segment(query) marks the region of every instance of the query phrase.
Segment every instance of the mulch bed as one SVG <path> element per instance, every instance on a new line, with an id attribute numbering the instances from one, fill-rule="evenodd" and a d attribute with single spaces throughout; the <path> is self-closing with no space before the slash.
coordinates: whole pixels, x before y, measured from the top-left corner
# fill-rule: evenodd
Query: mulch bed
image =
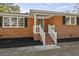
<path id="1" fill-rule="evenodd" d="M 39 41 L 34 41 L 33 37 L 23 37 L 21 38 L 6 38 L 0 39 L 0 48 L 4 48 L 17 47 L 30 46 L 38 45 L 42 45 L 43 44 Z"/>
<path id="2" fill-rule="evenodd" d="M 56 40 L 58 41 L 58 43 L 70 42 L 75 42 L 79 41 L 79 38 L 65 38 L 64 39 L 60 39 Z"/>

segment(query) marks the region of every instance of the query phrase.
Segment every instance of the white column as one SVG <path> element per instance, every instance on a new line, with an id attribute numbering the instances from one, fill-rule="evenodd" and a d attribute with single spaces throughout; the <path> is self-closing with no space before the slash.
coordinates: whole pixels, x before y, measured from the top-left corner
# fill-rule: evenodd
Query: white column
<path id="1" fill-rule="evenodd" d="M 34 34 L 36 34 L 36 14 L 34 14 Z"/>

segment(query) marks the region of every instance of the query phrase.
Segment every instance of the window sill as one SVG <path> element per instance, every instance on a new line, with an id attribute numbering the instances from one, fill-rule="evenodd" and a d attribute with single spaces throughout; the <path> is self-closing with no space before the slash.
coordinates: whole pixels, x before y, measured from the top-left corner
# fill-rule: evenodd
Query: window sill
<path id="1" fill-rule="evenodd" d="M 64 24 L 67 25 L 78 25 L 76 24 Z"/>
<path id="2" fill-rule="evenodd" d="M 18 28 L 16 29 L 24 28 L 26 27 L 2 27 L 6 29 L 8 28 L 9 30 L 9 28 L 11 29 L 14 28 L 12 29 Z"/>
<path id="3" fill-rule="evenodd" d="M 74 26 L 78 24 L 65 24 L 66 25 L 71 26 L 75 25 Z"/>

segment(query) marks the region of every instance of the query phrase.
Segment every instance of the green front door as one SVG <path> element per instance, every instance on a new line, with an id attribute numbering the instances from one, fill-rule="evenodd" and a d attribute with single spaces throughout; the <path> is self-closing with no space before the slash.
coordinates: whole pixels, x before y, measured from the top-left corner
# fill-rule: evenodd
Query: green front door
<path id="1" fill-rule="evenodd" d="M 44 22 L 43 21 L 45 20 L 41 19 L 38 19 L 38 26 L 40 24 L 42 28 L 43 30 L 44 28 Z"/>

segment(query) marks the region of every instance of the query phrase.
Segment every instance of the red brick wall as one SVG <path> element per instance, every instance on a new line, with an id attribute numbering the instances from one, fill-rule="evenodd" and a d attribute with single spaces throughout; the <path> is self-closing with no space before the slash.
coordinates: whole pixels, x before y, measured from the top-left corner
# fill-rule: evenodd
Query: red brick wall
<path id="1" fill-rule="evenodd" d="M 51 21 L 48 23 L 52 24 L 55 24 L 56 30 L 58 34 L 58 38 L 61 38 L 59 39 L 64 38 L 70 38 L 71 35 L 73 39 L 73 37 L 79 37 L 79 25 L 63 25 L 62 22 L 62 16 L 54 16 L 53 18 L 49 19 Z"/>
<path id="2" fill-rule="evenodd" d="M 72 35 L 72 37 L 79 37 L 79 26 L 77 25 L 70 26 L 68 25 L 63 25 L 62 22 L 62 16 L 54 16 L 48 19 L 44 19 L 44 31 L 47 31 L 48 27 L 47 29 L 48 25 L 49 24 L 53 25 L 54 24 L 56 28 L 56 30 L 58 34 L 58 38 L 70 38 L 70 35 Z M 4 36 L 10 37 L 21 36 L 28 37 L 32 37 L 33 35 L 33 26 L 34 22 L 33 18 L 28 18 L 27 25 L 27 27 L 25 28 L 4 28 L 0 27 L 0 36 L 6 37 Z"/>
<path id="3" fill-rule="evenodd" d="M 47 32 L 48 30 L 48 19 L 45 18 L 44 21 L 44 31 Z"/>
<path id="4" fill-rule="evenodd" d="M 27 37 L 32 37 L 33 31 L 32 33 L 33 29 L 33 22 L 34 22 L 32 18 L 28 18 L 27 23 L 27 27 L 23 28 L 4 28 L 0 27 L 0 36 L 7 37 L 19 37 L 17 36 L 22 37 L 20 36 L 24 37 L 22 36 Z"/>

